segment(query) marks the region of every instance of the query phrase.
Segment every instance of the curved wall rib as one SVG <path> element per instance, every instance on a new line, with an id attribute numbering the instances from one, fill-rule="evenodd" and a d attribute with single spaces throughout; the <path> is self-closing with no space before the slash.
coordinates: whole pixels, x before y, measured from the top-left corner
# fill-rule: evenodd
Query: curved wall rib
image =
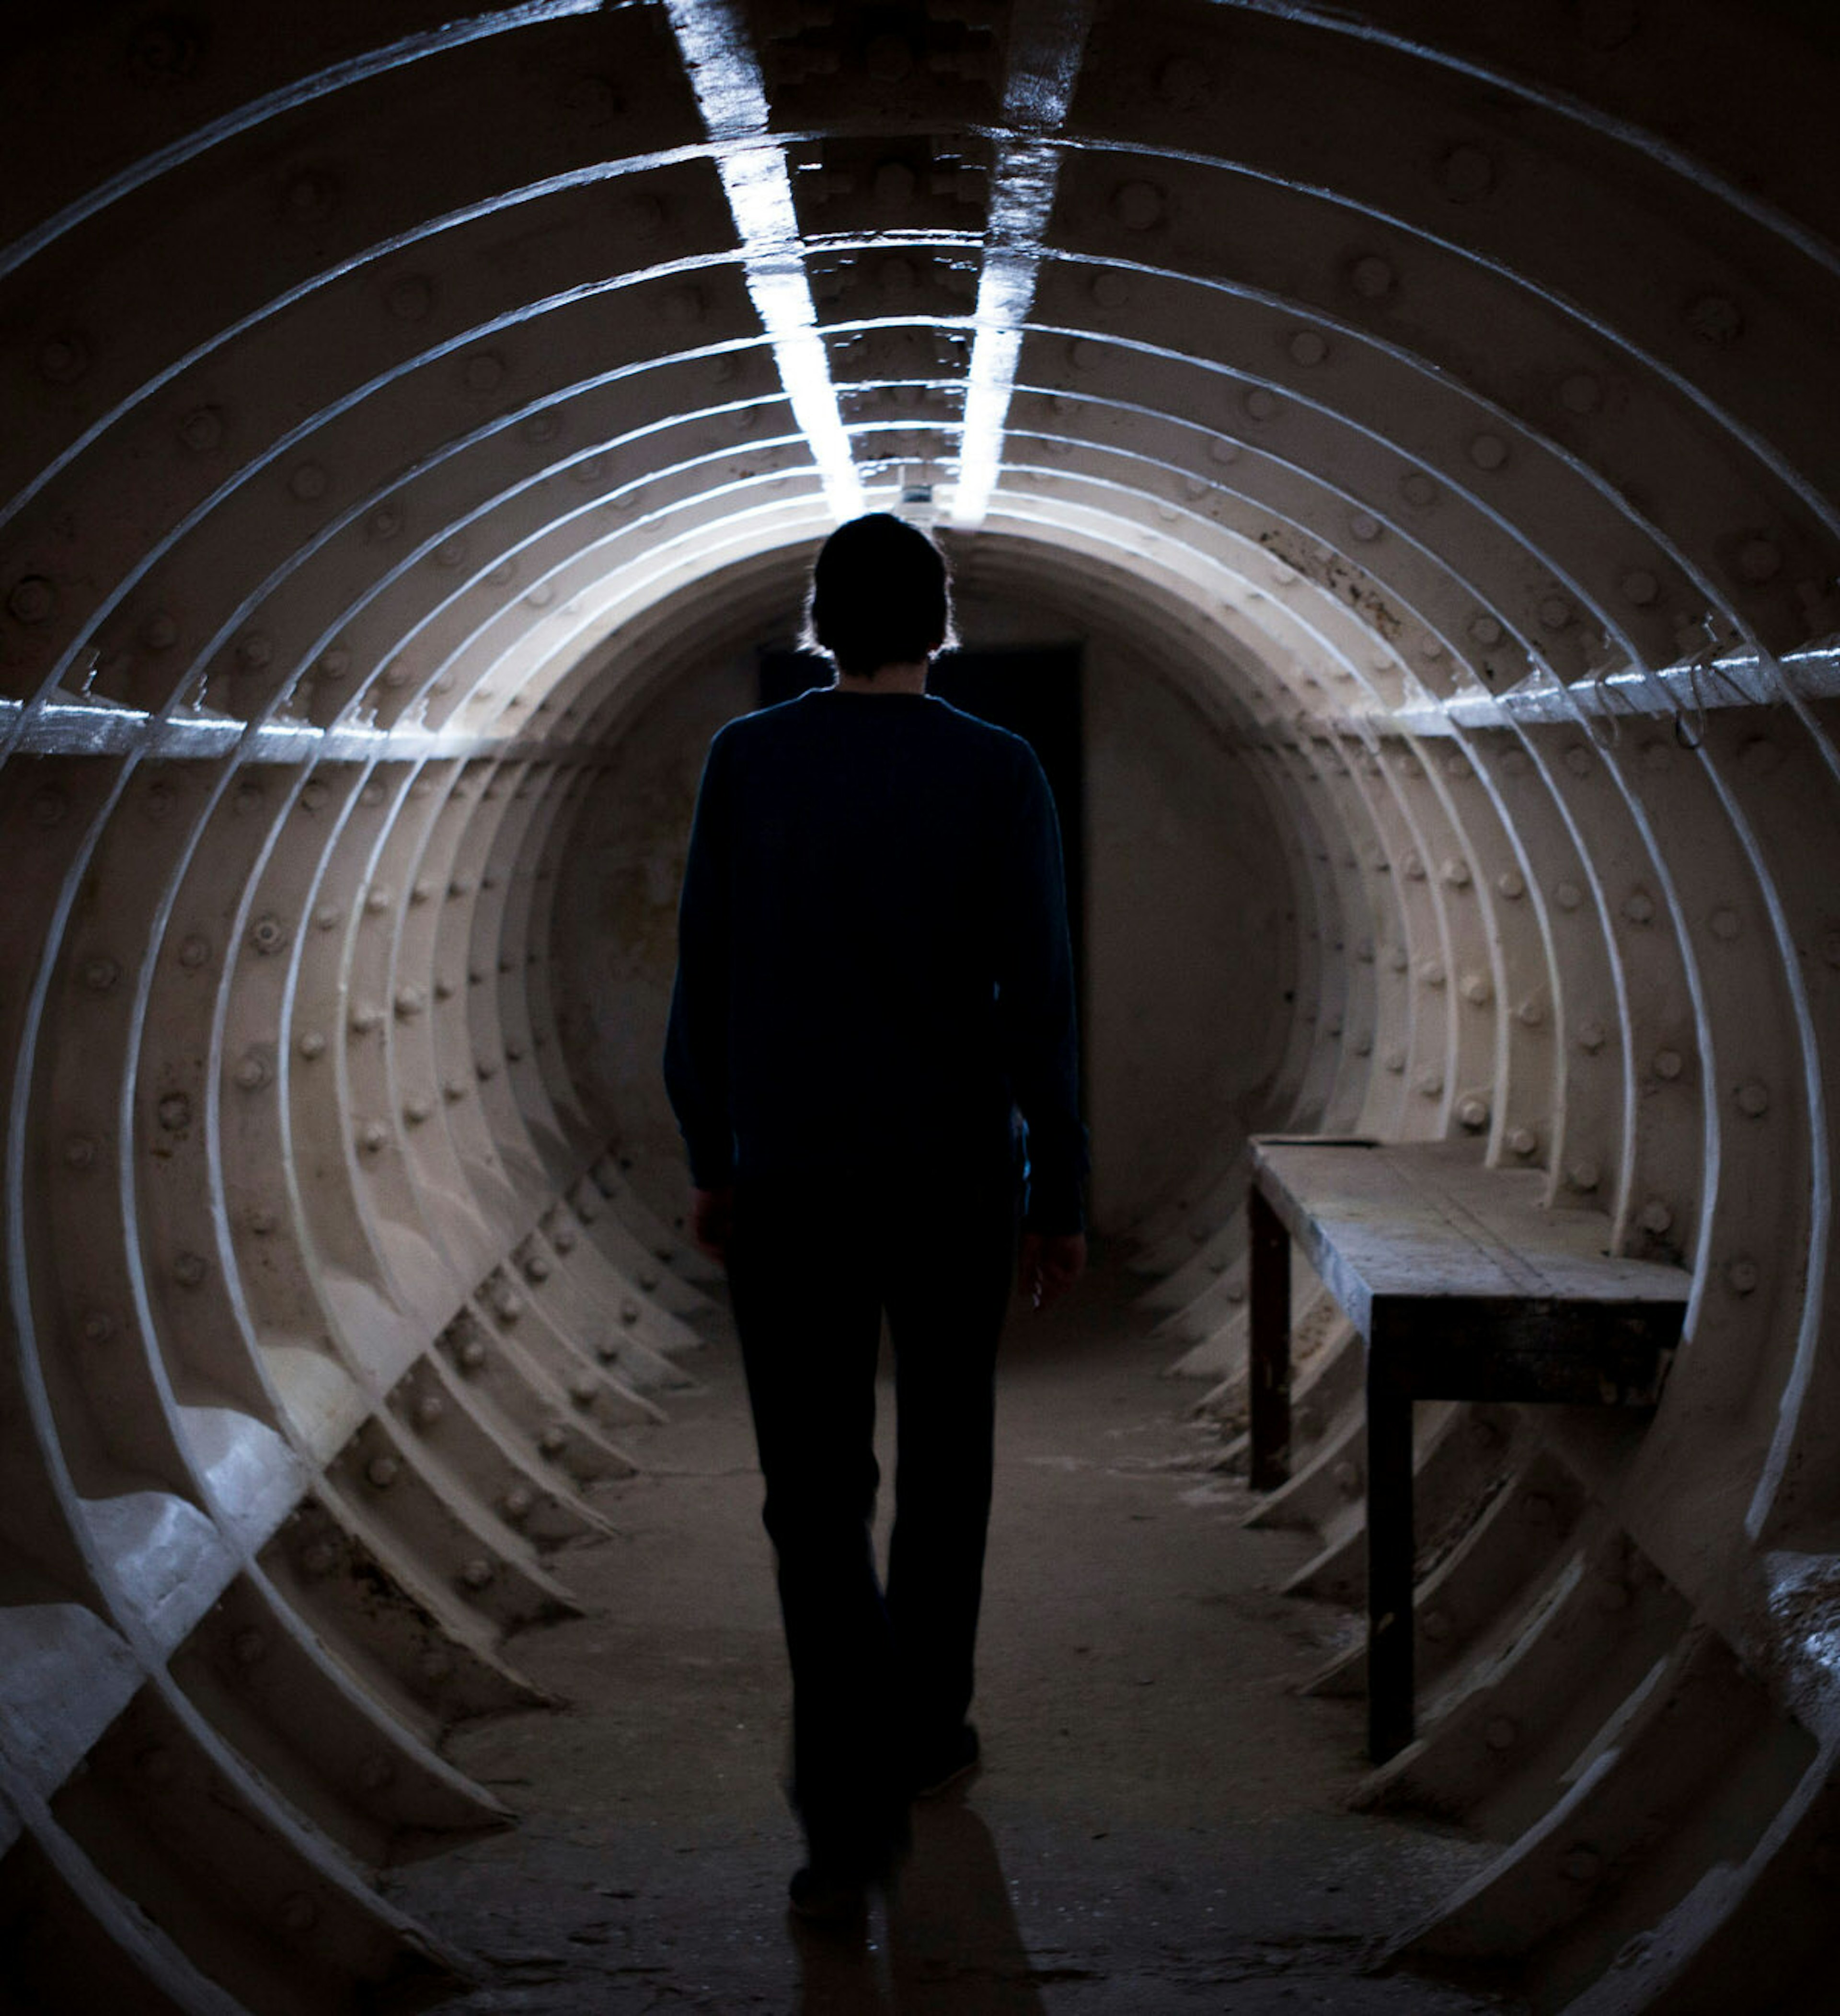
<path id="1" fill-rule="evenodd" d="M 1827 380 L 1840 275 L 1827 106 L 1838 55 L 1817 9 L 1600 0 L 1496 9 L 1392 0 L 1369 13 L 1180 1 L 882 9 L 553 2 L 475 13 L 346 6 L 20 13 L 0 197 L 0 324 L 12 420 L 0 455 L 0 1057 L 5 1059 L 6 1298 L 0 1327 L 0 1921 L 27 2005 L 319 2010 L 464 1968 L 380 1899 L 365 1868 L 507 1819 L 436 1747 L 457 1717 L 535 1699 L 510 1636 L 571 1604 L 549 1557 L 603 1523 L 584 1493 L 686 1381 L 708 1269 L 667 1219 L 597 1063 L 568 866 L 612 754 L 661 690 L 786 627 L 809 547 L 852 498 L 933 513 L 978 594 L 1158 656 L 1209 729 L 1222 789 L 1265 808 L 1289 879 L 1271 1075 L 1136 1229 L 1147 1291 L 1237 1455 L 1244 1406 L 1244 1133 L 1249 1126 L 1475 1139 L 1604 1217 L 1605 1244 L 1693 1269 L 1688 1332 L 1652 1421 L 1503 1409 L 1426 1409 L 1420 1424 L 1421 1740 L 1369 1783 L 1499 1838 L 1500 1859 L 1408 1941 L 1421 1964 L 1482 1964 L 1575 2011 L 1813 2007 L 1835 1852 L 1834 1078 L 1840 1039 L 1840 413 Z M 1297 1592 L 1353 1601 L 1363 1582 L 1359 1341 L 1301 1280 L 1296 1475 L 1259 1513 L 1320 1535 Z"/>

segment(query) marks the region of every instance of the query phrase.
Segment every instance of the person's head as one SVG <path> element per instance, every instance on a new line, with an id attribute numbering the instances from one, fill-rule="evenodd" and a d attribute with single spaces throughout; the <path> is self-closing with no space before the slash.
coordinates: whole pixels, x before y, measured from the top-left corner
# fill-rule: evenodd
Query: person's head
<path id="1" fill-rule="evenodd" d="M 924 662 L 952 639 L 952 619 L 948 574 L 943 554 L 923 531 L 891 514 L 877 512 L 839 526 L 827 538 L 815 563 L 807 607 L 806 642 L 830 655 L 842 674 L 870 678 L 884 666 Z"/>

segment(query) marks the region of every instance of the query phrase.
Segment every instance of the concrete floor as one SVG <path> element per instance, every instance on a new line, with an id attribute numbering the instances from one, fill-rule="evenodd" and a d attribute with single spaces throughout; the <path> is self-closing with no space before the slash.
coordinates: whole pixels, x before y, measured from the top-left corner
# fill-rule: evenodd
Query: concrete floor
<path id="1" fill-rule="evenodd" d="M 451 2008 L 573 2016 L 685 2009 L 985 2016 L 1219 2011 L 1450 2012 L 1505 2006 L 1406 1975 L 1363 1973 L 1385 1939 L 1493 1852 L 1456 1834 L 1342 1810 L 1363 1770 L 1361 1703 L 1302 1698 L 1295 1687 L 1357 1622 L 1270 1593 L 1309 1549 L 1306 1535 L 1240 1531 L 1244 1489 L 1206 1470 L 1212 1438 L 1185 1417 L 1196 1389 L 1161 1377 L 1176 1352 L 1132 1306 L 1132 1280 L 1101 1265 L 1069 1305 L 1045 1317 L 1018 1312 L 1004 1345 L 998 1470 L 977 1708 L 987 1767 L 965 1794 L 923 1805 L 897 1903 L 872 1917 L 866 1943 L 793 1932 L 783 1902 L 799 1840 L 776 1784 L 785 1747 L 785 1671 L 739 1366 L 724 1320 L 694 1362 L 706 1390 L 672 1402 L 668 1424 L 624 1435 L 645 1473 L 600 1492 L 621 1537 L 566 1553 L 557 1565 L 589 1615 L 515 1642 L 513 1661 L 573 1705 L 461 1730 L 450 1755 L 524 1815 L 521 1827 L 392 1874 L 391 1895 L 481 1961 L 481 1986 Z"/>

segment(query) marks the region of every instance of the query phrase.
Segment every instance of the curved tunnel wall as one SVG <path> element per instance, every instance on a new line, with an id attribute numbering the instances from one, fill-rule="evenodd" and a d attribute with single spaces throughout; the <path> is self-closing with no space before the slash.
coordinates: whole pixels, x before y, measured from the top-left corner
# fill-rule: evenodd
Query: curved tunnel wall
<path id="1" fill-rule="evenodd" d="M 1419 1442 L 1423 1737 L 1369 1789 L 1463 1816 L 1503 1843 L 1489 1872 L 1414 1935 L 1422 1958 L 1481 1960 L 1579 2011 L 1813 2007 L 1837 1864 L 1832 1089 L 1840 1020 L 1836 516 L 1835 54 L 1819 9 L 1590 1 L 1493 11 L 1395 0 L 1366 16 L 1240 6 L 556 5 L 463 16 L 400 8 L 20 9 L 6 56 L 5 533 L 0 535 L 0 1054 L 7 1059 L 0 1909 L 26 2003 L 324 2009 L 376 1982 L 460 1967 L 377 1898 L 365 1869 L 505 1817 L 436 1748 L 454 1719 L 532 1698 L 505 1636 L 569 1604 L 544 1555 L 597 1517 L 581 1493 L 686 1373 L 700 1264 L 618 1165 L 621 1121 L 572 1047 L 559 886 L 598 780 L 647 698 L 790 601 L 805 554 L 837 513 L 925 491 L 976 592 L 1135 635 L 1210 722 L 1223 786 L 1266 806 L 1291 880 L 1296 1013 L 1255 1124 L 1413 1138 L 1466 1132 L 1605 1216 L 1606 1243 L 1694 1269 L 1687 1336 L 1652 1423 L 1485 1409 L 1425 1410 Z M 1232 1440 L 1243 1390 L 1238 1125 L 1141 1228 L 1143 1262 Z M 1306 1286 L 1298 1478 L 1272 1508 L 1323 1536 L 1300 1593 L 1359 1593 L 1361 1444 L 1356 1348 Z"/>

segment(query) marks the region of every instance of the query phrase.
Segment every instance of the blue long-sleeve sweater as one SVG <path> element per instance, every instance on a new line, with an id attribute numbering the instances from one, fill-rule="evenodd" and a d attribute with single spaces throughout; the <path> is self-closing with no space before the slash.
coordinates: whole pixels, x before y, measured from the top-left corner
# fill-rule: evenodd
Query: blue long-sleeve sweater
<path id="1" fill-rule="evenodd" d="M 714 1190 L 743 1178 L 801 1178 L 897 1190 L 917 1183 L 985 1186 L 1014 1181 L 1014 1110 L 1026 1121 L 1029 1172 L 1025 1223 L 1045 1233 L 1080 1230 L 1088 1148 L 1078 1114 L 1075 998 L 1058 823 L 1042 767 L 1027 743 L 931 697 L 821 689 L 731 722 L 713 739 L 698 796 L 679 916 L 679 961 L 664 1060 L 666 1082 L 698 1186 Z"/>

